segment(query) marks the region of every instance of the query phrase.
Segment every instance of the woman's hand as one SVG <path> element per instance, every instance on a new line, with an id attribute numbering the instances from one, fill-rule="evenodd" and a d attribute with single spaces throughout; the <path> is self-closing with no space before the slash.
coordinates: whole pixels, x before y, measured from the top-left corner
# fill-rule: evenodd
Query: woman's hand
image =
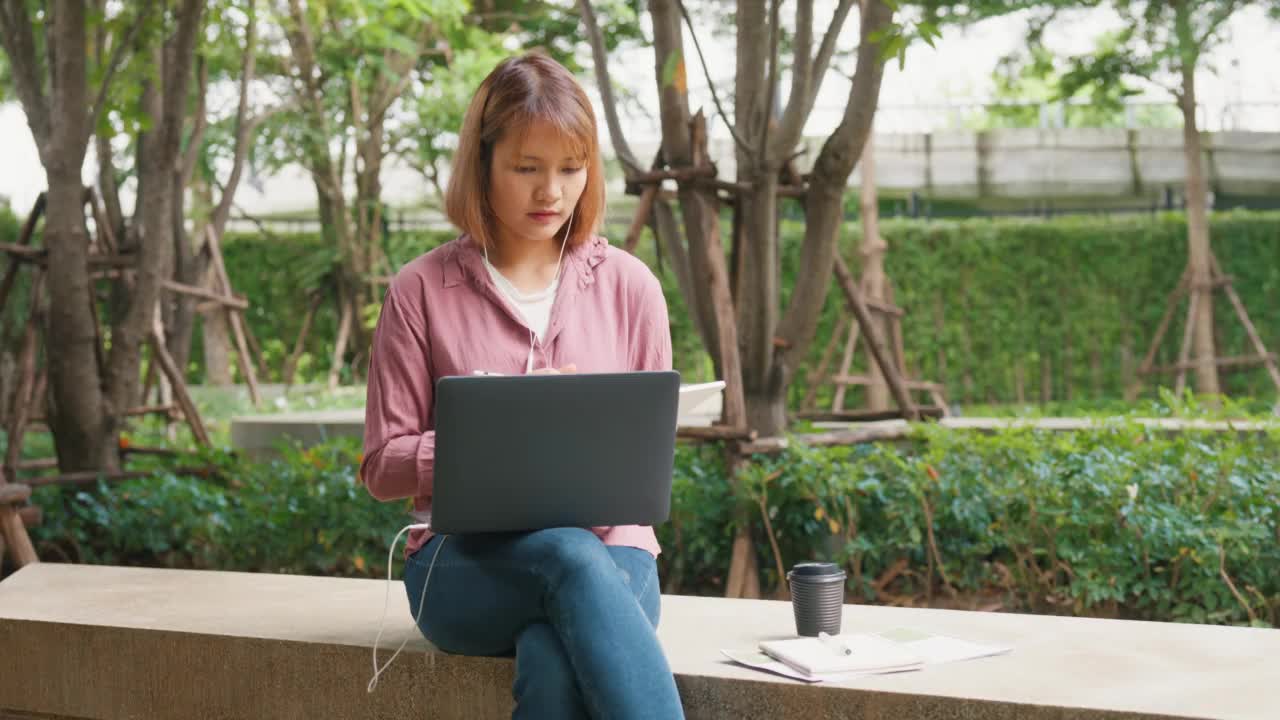
<path id="1" fill-rule="evenodd" d="M 544 368 L 535 370 L 530 374 L 539 375 L 572 374 L 577 372 L 576 364 L 570 363 L 560 368 Z"/>

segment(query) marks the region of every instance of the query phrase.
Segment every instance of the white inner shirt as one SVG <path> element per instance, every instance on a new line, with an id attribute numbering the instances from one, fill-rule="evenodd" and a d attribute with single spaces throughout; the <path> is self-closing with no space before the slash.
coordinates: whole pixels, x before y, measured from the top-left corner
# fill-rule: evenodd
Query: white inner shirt
<path id="1" fill-rule="evenodd" d="M 524 293 L 517 288 L 485 258 L 484 264 L 496 286 L 521 315 L 529 328 L 541 342 L 547 331 L 552 307 L 559 282 L 559 274 L 558 269 L 554 279 L 545 289 L 531 293 Z"/>

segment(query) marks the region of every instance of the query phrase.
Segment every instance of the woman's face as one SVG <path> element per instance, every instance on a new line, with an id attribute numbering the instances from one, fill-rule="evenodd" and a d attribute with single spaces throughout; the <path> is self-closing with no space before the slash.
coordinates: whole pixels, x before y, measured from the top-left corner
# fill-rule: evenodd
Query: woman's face
<path id="1" fill-rule="evenodd" d="M 496 235 L 499 243 L 544 243 L 550 241 L 568 220 L 586 185 L 587 173 L 584 158 L 575 156 L 570 140 L 546 122 L 533 122 L 525 133 L 507 133 L 495 144 L 491 161 L 489 184 L 490 205 L 497 222 Z"/>

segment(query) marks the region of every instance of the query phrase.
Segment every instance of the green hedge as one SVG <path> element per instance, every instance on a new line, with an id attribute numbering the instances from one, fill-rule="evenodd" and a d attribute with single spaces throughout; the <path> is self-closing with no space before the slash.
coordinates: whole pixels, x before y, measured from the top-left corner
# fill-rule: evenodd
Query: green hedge
<path id="1" fill-rule="evenodd" d="M 659 527 L 662 575 L 666 591 L 719 594 L 724 584 L 738 508 L 747 511 L 765 589 L 777 588 L 777 565 L 829 558 L 847 567 L 852 601 L 951 603 L 985 597 L 1011 610 L 1217 623 L 1276 623 L 1280 614 L 1280 430 L 1261 436 L 1197 433 L 1167 435 L 1118 419 L 1094 431 L 1063 434 L 1013 430 L 987 435 L 925 427 L 913 442 L 828 449 L 795 449 L 750 463 L 736 486 L 726 479 L 717 447 L 681 447 L 677 455 L 671 522 Z M 358 442 L 338 441 L 255 465 L 212 456 L 224 468 L 216 480 L 171 475 L 87 488 L 38 488 L 34 500 L 45 509 L 45 524 L 33 533 L 43 558 L 102 563 L 376 577 L 385 577 L 388 542 L 408 519 L 406 502 L 377 503 L 355 482 Z"/>
<path id="2" fill-rule="evenodd" d="M 1041 402 L 1042 375 L 1048 374 L 1048 401 L 1102 403 L 1119 400 L 1146 348 L 1186 261 L 1185 223 L 1179 213 L 1135 216 L 1073 216 L 1050 219 L 934 221 L 895 219 L 882 223 L 882 233 L 891 245 L 886 266 L 897 287 L 897 303 L 908 310 L 903 329 L 909 364 L 917 375 L 946 382 L 949 398 L 963 405 L 1016 401 L 1020 375 L 1023 401 Z M 236 288 L 250 298 L 249 322 L 277 376 L 302 324 L 308 292 L 318 284 L 334 255 L 314 234 L 280 236 L 232 235 L 225 244 L 226 263 Z M 1280 345 L 1280 212 L 1237 212 L 1215 214 L 1211 225 L 1215 251 L 1271 350 Z M 677 368 L 692 378 L 706 378 L 711 371 L 668 267 L 661 274 L 670 307 Z M 332 304 L 325 304 L 317 316 L 300 369 L 300 382 L 326 374 L 337 320 Z M 792 404 L 798 404 L 844 304 L 832 288 L 806 368 L 802 368 L 792 388 Z M 386 240 L 386 253 L 396 267 L 453 236 L 448 232 L 397 233 Z M 1220 294 L 1215 305 L 1221 346 L 1225 354 L 1254 354 L 1228 303 Z M 1236 396 L 1276 397 L 1263 370 L 1257 368 L 1223 375 L 1225 390 Z M 783 229 L 784 293 L 802 277 L 798 264 L 801 225 L 788 221 Z M 1172 364 L 1181 335 L 1183 313 L 1178 313 L 1157 361 Z M 858 223 L 846 223 L 841 239 L 843 253 L 857 264 Z M 0 214 L 0 238 L 16 233 L 17 219 Z M 194 382 L 202 377 L 198 332 L 190 372 Z M 642 257 L 656 265 L 650 240 L 641 243 Z"/>
<path id="3" fill-rule="evenodd" d="M 946 382 L 949 397 L 963 404 L 1017 401 L 1017 368 L 1021 367 L 1024 400 L 1041 401 L 1042 360 L 1050 371 L 1049 401 L 1117 400 L 1148 347 L 1173 288 L 1186 265 L 1186 228 L 1181 214 L 1131 216 L 1070 216 L 1050 220 L 1026 219 L 943 221 L 888 220 L 880 228 L 890 247 L 885 266 L 896 287 L 898 304 L 909 311 L 902 325 L 909 366 L 917 375 Z M 1215 253 L 1272 352 L 1280 345 L 1280 213 L 1238 212 L 1214 215 L 1211 232 Z M 1256 354 L 1224 295 L 1219 294 L 1215 303 L 1218 338 L 1222 354 Z M 1261 367 L 1223 375 L 1224 389 L 1233 395 L 1275 398 L 1276 392 Z M 843 304 L 833 289 L 809 360 L 814 368 Z M 1185 317 L 1185 303 L 1168 332 L 1156 364 L 1174 363 Z M 799 226 L 787 227 L 785 278 L 797 277 Z M 848 224 L 841 238 L 845 256 L 856 260 L 861 230 Z M 793 387 L 793 401 L 803 397 L 804 377 Z"/>
<path id="4" fill-rule="evenodd" d="M 886 220 L 881 231 L 891 245 L 886 267 L 897 288 L 897 302 L 910 311 L 904 321 L 905 344 L 911 369 L 923 377 L 945 381 L 950 398 L 964 405 L 1018 401 L 1017 378 L 1021 373 L 1023 401 L 1040 402 L 1043 370 L 1048 369 L 1050 402 L 1120 400 L 1165 308 L 1165 300 L 1186 264 L 1185 223 L 1179 214 L 1135 216 L 1076 216 L 1059 218 L 949 221 Z M 235 235 L 225 246 L 228 266 L 237 288 L 251 298 L 250 321 L 277 371 L 300 326 L 308 290 L 315 286 L 332 254 L 312 235 L 268 239 Z M 1280 213 L 1236 212 L 1213 216 L 1214 249 L 1267 343 L 1280 347 Z M 669 268 L 661 274 L 671 311 L 677 368 L 692 378 L 705 378 L 710 370 Z M 303 376 L 327 371 L 329 348 L 338 322 L 332 307 L 326 305 L 318 316 L 303 366 Z M 791 390 L 793 406 L 807 390 L 807 374 L 816 364 L 844 305 L 833 287 L 808 362 Z M 446 233 L 399 233 L 388 246 L 388 256 L 398 265 L 452 237 Z M 1225 353 L 1254 354 L 1224 297 L 1220 296 L 1216 308 L 1220 340 Z M 1223 375 L 1226 390 L 1237 396 L 1275 396 L 1261 368 Z M 783 230 L 785 293 L 801 278 L 798 256 L 802 225 L 788 221 Z M 1173 363 L 1183 324 L 1178 314 L 1157 361 Z M 857 264 L 860 226 L 848 222 L 841 237 L 843 252 Z M 654 263 L 651 241 L 640 245 L 646 259 Z"/>

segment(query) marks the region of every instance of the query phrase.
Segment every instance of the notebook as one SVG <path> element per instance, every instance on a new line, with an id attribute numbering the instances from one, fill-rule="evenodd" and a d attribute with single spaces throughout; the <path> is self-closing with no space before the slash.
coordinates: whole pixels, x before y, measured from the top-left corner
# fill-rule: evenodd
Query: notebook
<path id="1" fill-rule="evenodd" d="M 704 403 L 722 392 L 726 385 L 725 381 L 713 381 L 705 383 L 682 385 L 679 390 L 678 407 L 678 415 L 683 418 L 691 413 Z"/>
<path id="2" fill-rule="evenodd" d="M 806 675 L 817 676 L 826 674 L 855 672 L 878 673 L 898 672 L 919 669 L 923 664 L 922 659 L 892 640 L 872 634 L 847 634 L 822 639 L 809 637 L 782 640 L 762 641 L 759 645 L 760 650 L 767 655 Z"/>

